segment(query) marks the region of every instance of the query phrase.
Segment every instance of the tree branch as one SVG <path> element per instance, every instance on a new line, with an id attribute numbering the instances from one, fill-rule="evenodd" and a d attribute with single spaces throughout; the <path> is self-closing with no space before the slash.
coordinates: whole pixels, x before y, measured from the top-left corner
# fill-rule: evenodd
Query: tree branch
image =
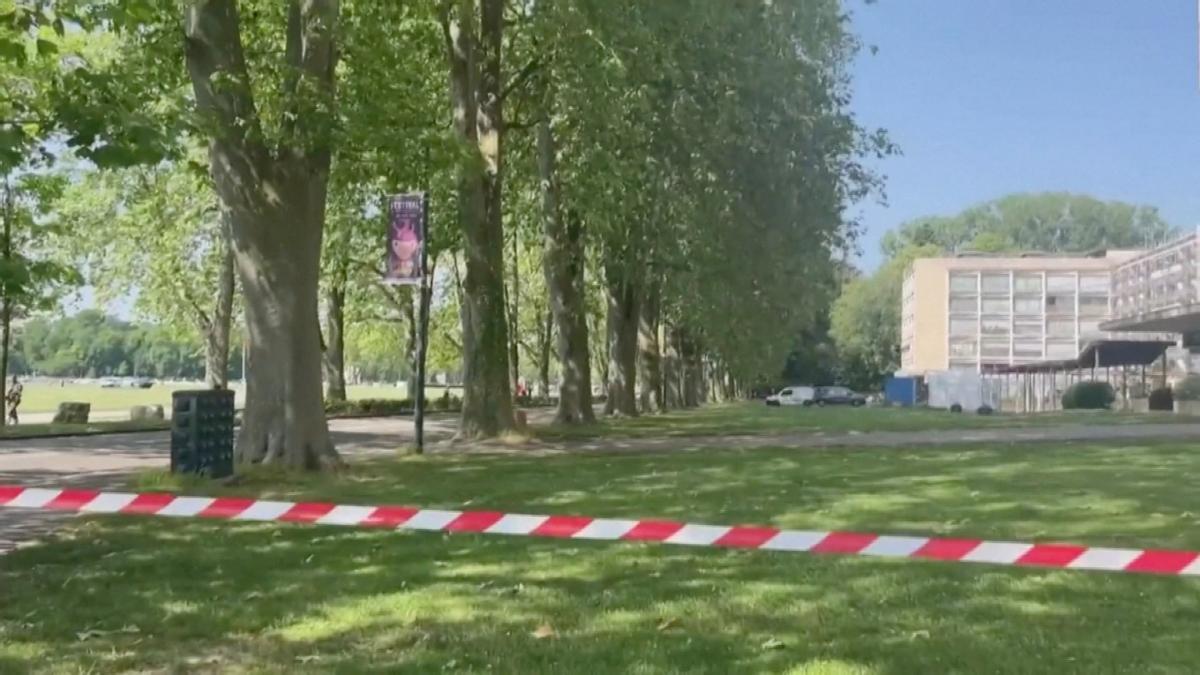
<path id="1" fill-rule="evenodd" d="M 214 117 L 225 140 L 236 144 L 244 151 L 249 150 L 249 145 L 262 136 L 260 122 L 249 79 L 240 32 L 240 21 L 235 0 L 195 0 L 186 7 L 184 24 L 186 60 L 199 111 Z"/>
<path id="2" fill-rule="evenodd" d="M 535 57 L 515 76 L 503 90 L 499 97 L 502 102 L 506 100 L 510 94 L 522 86 L 535 74 L 540 70 L 542 65 L 540 57 Z"/>

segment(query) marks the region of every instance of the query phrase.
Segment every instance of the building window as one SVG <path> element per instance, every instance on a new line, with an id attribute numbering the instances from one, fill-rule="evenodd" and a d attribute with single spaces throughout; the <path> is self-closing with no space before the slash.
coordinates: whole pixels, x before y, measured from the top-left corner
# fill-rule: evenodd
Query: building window
<path id="1" fill-rule="evenodd" d="M 1051 359 L 1066 359 L 1074 357 L 1078 355 L 1078 350 L 1074 341 L 1052 341 L 1047 344 L 1046 354 L 1046 358 Z"/>
<path id="2" fill-rule="evenodd" d="M 950 357 L 974 357 L 976 354 L 976 342 L 973 340 L 963 340 L 958 339 L 950 341 Z"/>
<path id="3" fill-rule="evenodd" d="M 956 313 L 977 313 L 978 309 L 978 302 L 976 298 L 972 297 L 954 297 L 950 299 L 950 311 Z"/>
<path id="4" fill-rule="evenodd" d="M 1039 274 L 1017 274 L 1014 279 L 1014 289 L 1016 293 L 1042 294 L 1042 276 Z"/>
<path id="5" fill-rule="evenodd" d="M 981 355 L 985 357 L 1007 357 L 1010 352 L 1010 346 L 1008 340 L 989 340 L 982 341 L 981 350 Z"/>
<path id="6" fill-rule="evenodd" d="M 1019 314 L 1034 315 L 1040 315 L 1042 312 L 1042 299 L 1039 297 L 1017 297 L 1014 301 L 1015 313 Z"/>
<path id="7" fill-rule="evenodd" d="M 1079 331 L 1081 336 L 1086 337 L 1095 337 L 1100 336 L 1104 333 L 1100 329 L 1100 321 L 1090 320 L 1092 321 L 1080 321 Z"/>
<path id="8" fill-rule="evenodd" d="M 1043 345 L 1041 340 L 1019 339 L 1014 342 L 1014 356 L 1020 358 L 1027 358 L 1040 359 L 1043 354 Z"/>
<path id="9" fill-rule="evenodd" d="M 1054 337 L 1075 337 L 1075 321 L 1063 319 L 1052 319 L 1047 321 L 1047 335 Z"/>
<path id="10" fill-rule="evenodd" d="M 1107 315 L 1109 311 L 1108 296 L 1094 296 L 1090 297 L 1079 297 L 1079 315 L 1082 317 L 1103 317 Z"/>
<path id="11" fill-rule="evenodd" d="M 1010 323 L 1008 319 L 984 318 L 981 323 L 982 332 L 986 335 L 991 336 L 1008 336 L 1010 332 Z"/>
<path id="12" fill-rule="evenodd" d="M 978 333 L 978 321 L 975 319 L 951 318 L 950 323 L 950 335 L 953 337 L 975 337 Z"/>
<path id="13" fill-rule="evenodd" d="M 1042 336 L 1044 325 L 1039 321 L 1038 323 L 1015 323 L 1013 331 L 1015 336 Z"/>
<path id="14" fill-rule="evenodd" d="M 982 312 L 985 314 L 994 314 L 1009 315 L 1011 306 L 1010 300 L 1006 298 L 984 298 L 982 301 Z"/>
<path id="15" fill-rule="evenodd" d="M 1079 280 L 1079 289 L 1081 293 L 1095 293 L 1108 294 L 1110 287 L 1110 277 L 1107 275 L 1086 274 L 1088 275 L 1080 275 Z"/>
<path id="16" fill-rule="evenodd" d="M 1076 277 L 1072 274 L 1051 274 L 1047 276 L 1047 288 L 1048 292 L 1063 291 L 1075 292 L 1076 288 Z"/>
<path id="17" fill-rule="evenodd" d="M 978 289 L 978 275 L 973 273 L 968 274 L 952 274 L 950 277 L 950 289 L 952 293 L 975 293 Z"/>
<path id="18" fill-rule="evenodd" d="M 1047 314 L 1075 314 L 1075 296 L 1072 294 L 1058 293 L 1057 294 L 1047 295 L 1045 303 Z"/>
<path id="19" fill-rule="evenodd" d="M 1008 294 L 1010 289 L 1009 278 L 1009 274 L 986 274 L 982 276 L 982 292 L 993 294 Z"/>

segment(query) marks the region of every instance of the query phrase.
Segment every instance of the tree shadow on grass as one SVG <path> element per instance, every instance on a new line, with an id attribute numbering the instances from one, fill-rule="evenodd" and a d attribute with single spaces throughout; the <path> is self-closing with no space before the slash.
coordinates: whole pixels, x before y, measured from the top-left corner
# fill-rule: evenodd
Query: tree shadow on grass
<path id="1" fill-rule="evenodd" d="M 15 672 L 74 668 L 96 672 L 163 669 L 187 672 L 681 672 L 923 673 L 928 672 L 1188 672 L 1200 654 L 1190 629 L 1200 618 L 1196 583 L 1182 579 L 643 545 L 171 520 L 103 518 L 80 521 L 49 544 L 0 558 L 0 668 Z M 320 496 L 344 503 L 395 503 L 614 516 L 665 516 L 720 523 L 775 523 L 789 526 L 1003 536 L 1053 530 L 1057 539 L 1087 535 L 1088 543 L 1200 544 L 1183 486 L 1196 463 L 1188 448 L 1078 448 L 1054 451 L 1014 448 L 867 453 L 610 456 L 539 459 L 443 458 L 371 464 L 340 478 L 310 478 L 275 492 L 282 496 Z M 540 639 L 532 634 L 545 625 L 554 635 Z"/>

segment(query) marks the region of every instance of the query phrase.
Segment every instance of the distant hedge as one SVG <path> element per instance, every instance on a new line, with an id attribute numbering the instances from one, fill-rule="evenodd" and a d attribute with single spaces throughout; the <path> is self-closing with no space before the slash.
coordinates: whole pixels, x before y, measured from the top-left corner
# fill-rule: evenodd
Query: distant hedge
<path id="1" fill-rule="evenodd" d="M 1068 410 L 1075 409 L 1108 409 L 1116 399 L 1115 391 L 1109 383 L 1103 382 L 1088 381 L 1074 384 L 1069 387 L 1064 394 L 1062 400 L 1063 408 Z"/>
<path id="2" fill-rule="evenodd" d="M 1175 400 L 1186 401 L 1193 401 L 1200 400 L 1200 375 L 1187 375 L 1182 381 L 1175 385 L 1173 392 Z"/>
<path id="3" fill-rule="evenodd" d="M 413 410 L 413 401 L 409 399 L 361 399 L 345 401 L 325 401 L 325 410 L 328 416 L 385 416 L 411 414 Z"/>
<path id="4" fill-rule="evenodd" d="M 325 401 L 325 412 L 329 417 L 382 416 L 392 416 L 411 415 L 414 411 L 414 403 L 412 399 L 364 399 L 344 401 Z M 426 399 L 426 410 L 432 412 L 459 412 L 462 407 L 462 398 L 448 394 Z M 515 401 L 516 406 L 524 408 L 554 407 L 555 401 L 545 397 L 527 397 Z"/>

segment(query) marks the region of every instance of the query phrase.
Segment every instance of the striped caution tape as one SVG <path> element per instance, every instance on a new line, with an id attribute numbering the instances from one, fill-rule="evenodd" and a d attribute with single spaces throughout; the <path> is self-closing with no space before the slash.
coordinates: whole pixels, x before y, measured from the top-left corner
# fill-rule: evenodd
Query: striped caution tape
<path id="1" fill-rule="evenodd" d="M 660 520 L 638 520 L 517 514 L 489 511 L 456 511 L 387 506 L 338 505 L 324 502 L 291 502 L 232 497 L 193 497 L 159 493 L 104 492 L 70 489 L 47 489 L 0 485 L 0 507 L 52 510 L 96 514 L 124 514 L 293 523 L 596 540 L 656 542 L 670 544 L 826 554 L 838 554 L 1067 569 L 1171 575 L 1200 575 L 1200 553 L 1180 550 L 1105 548 L 1075 545 L 985 541 L 980 539 L 895 536 L 851 532 L 790 530 L 768 527 L 706 525 Z"/>

